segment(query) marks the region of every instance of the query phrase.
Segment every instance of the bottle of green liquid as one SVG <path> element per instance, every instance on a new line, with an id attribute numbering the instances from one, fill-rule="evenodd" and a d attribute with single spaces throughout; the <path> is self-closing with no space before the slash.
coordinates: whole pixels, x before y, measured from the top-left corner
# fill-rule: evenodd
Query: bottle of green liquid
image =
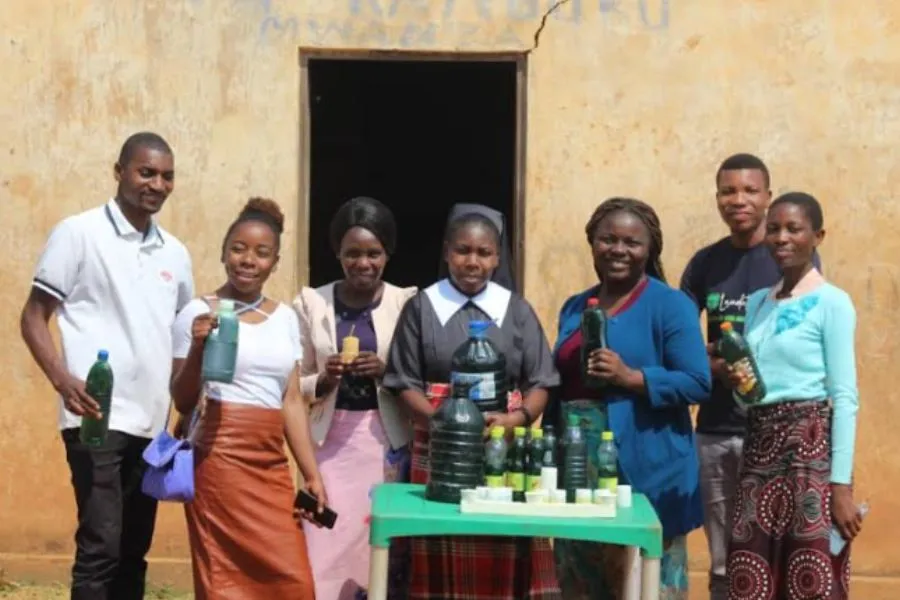
<path id="1" fill-rule="evenodd" d="M 233 380 L 237 356 L 239 332 L 239 320 L 234 308 L 234 301 L 230 299 L 222 299 L 219 303 L 217 314 L 217 326 L 207 337 L 204 347 L 201 378 L 205 381 L 211 381 L 225 383 L 231 383 Z"/>
<path id="2" fill-rule="evenodd" d="M 80 429 L 80 440 L 82 444 L 94 447 L 101 446 L 106 440 L 108 431 L 114 380 L 113 371 L 108 363 L 108 350 L 99 350 L 96 361 L 90 369 L 86 379 L 85 388 L 86 393 L 98 403 L 101 416 L 100 420 L 84 415 Z"/>
<path id="3" fill-rule="evenodd" d="M 507 456 L 507 452 L 508 448 L 505 439 L 505 428 L 501 426 L 496 426 L 491 429 L 490 438 L 486 445 L 485 452 L 485 485 L 488 487 L 504 487 L 505 483 Z"/>
<path id="4" fill-rule="evenodd" d="M 740 402 L 746 406 L 758 405 L 766 396 L 766 389 L 756 362 L 746 341 L 733 327 L 731 322 L 727 321 L 720 324 L 720 328 L 722 335 L 717 345 L 717 353 L 731 368 L 742 376 L 742 383 L 734 390 Z"/>
<path id="5" fill-rule="evenodd" d="M 543 426 L 544 454 L 542 462 L 544 467 L 557 467 L 557 439 L 553 425 L 548 424 Z"/>
<path id="6" fill-rule="evenodd" d="M 597 452 L 598 484 L 598 489 L 606 489 L 614 494 L 617 493 L 618 483 L 618 472 L 617 449 L 614 440 L 613 432 L 608 430 L 601 433 L 601 440 Z"/>
<path id="7" fill-rule="evenodd" d="M 590 298 L 582 314 L 581 321 L 582 344 L 581 349 L 581 355 L 582 375 L 585 386 L 592 389 L 603 389 L 606 385 L 606 381 L 587 374 L 588 358 L 593 350 L 607 348 L 607 321 L 606 312 L 600 307 L 598 298 Z"/>
<path id="8" fill-rule="evenodd" d="M 532 491 L 540 488 L 541 480 L 541 470 L 544 465 L 544 455 L 545 451 L 544 447 L 543 430 L 539 428 L 535 427 L 531 429 L 531 436 L 527 447 L 528 457 L 526 468 L 525 485 L 525 491 Z"/>
<path id="9" fill-rule="evenodd" d="M 577 489 L 588 487 L 587 463 L 587 450 L 586 443 L 580 423 L 580 417 L 576 414 L 568 414 L 567 425 L 563 440 L 564 449 L 563 468 L 563 489 L 566 489 L 567 503 L 574 503 Z"/>
<path id="10" fill-rule="evenodd" d="M 514 439 L 512 447 L 508 456 L 506 478 L 507 486 L 513 489 L 513 500 L 519 502 L 524 502 L 525 482 L 525 472 L 526 450 L 525 437 L 526 431 L 526 427 L 514 427 Z"/>

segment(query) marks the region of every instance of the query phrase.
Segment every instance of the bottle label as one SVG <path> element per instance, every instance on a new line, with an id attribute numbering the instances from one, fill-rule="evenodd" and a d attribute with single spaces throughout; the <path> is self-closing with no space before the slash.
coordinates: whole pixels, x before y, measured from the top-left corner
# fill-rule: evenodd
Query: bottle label
<path id="1" fill-rule="evenodd" d="M 540 475 L 527 475 L 525 478 L 525 491 L 531 491 L 540 489 L 541 479 Z"/>
<path id="2" fill-rule="evenodd" d="M 555 459 L 553 451 L 549 449 L 545 449 L 542 459 L 542 466 L 549 467 L 555 466 Z"/>
<path id="3" fill-rule="evenodd" d="M 518 472 L 508 472 L 506 475 L 506 479 L 507 487 L 513 488 L 513 491 L 523 492 L 525 489 L 525 477 L 524 473 Z"/>
<path id="4" fill-rule="evenodd" d="M 618 481 L 617 477 L 600 477 L 598 480 L 598 489 L 604 489 L 616 494 L 618 486 Z"/>
<path id="5" fill-rule="evenodd" d="M 455 383 L 472 384 L 469 394 L 469 398 L 474 402 L 493 400 L 497 397 L 495 378 L 494 373 L 475 373 L 453 372 L 451 383 Z"/>
<path id="6" fill-rule="evenodd" d="M 732 365 L 732 369 L 738 374 L 741 380 L 736 389 L 737 393 L 742 396 L 746 396 L 753 391 L 757 384 L 757 380 L 755 374 L 751 361 L 749 357 L 745 357 L 736 362 Z"/>
<path id="7" fill-rule="evenodd" d="M 504 487 L 505 483 L 505 479 L 504 475 L 489 475 L 485 477 L 485 482 L 487 487 L 496 488 L 500 488 Z"/>

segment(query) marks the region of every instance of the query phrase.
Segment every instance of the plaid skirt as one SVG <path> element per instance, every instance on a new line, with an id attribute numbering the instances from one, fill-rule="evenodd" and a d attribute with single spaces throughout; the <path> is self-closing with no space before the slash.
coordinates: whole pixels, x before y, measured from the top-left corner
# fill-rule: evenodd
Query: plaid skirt
<path id="1" fill-rule="evenodd" d="M 415 600 L 561 600 L 562 596 L 557 581 L 553 552 L 548 539 L 505 537 L 464 536 L 411 538 L 411 572 L 409 586 L 409 599 Z M 411 479 L 413 483 L 425 484 L 428 480 L 428 431 L 423 427 L 416 427 L 415 431 L 411 467 Z M 431 384 L 427 394 L 434 407 L 449 395 L 449 385 Z M 511 394 L 509 407 L 521 401 L 521 394 Z"/>
<path id="2" fill-rule="evenodd" d="M 832 527 L 830 482 L 831 470 L 831 406 L 823 402 L 786 402 L 752 408 L 748 413 L 749 426 L 745 444 L 727 565 L 729 584 L 729 600 L 755 600 L 759 598 L 775 598 L 787 600 L 846 600 L 849 592 L 850 566 L 850 543 L 835 557 L 830 552 L 829 536 Z"/>

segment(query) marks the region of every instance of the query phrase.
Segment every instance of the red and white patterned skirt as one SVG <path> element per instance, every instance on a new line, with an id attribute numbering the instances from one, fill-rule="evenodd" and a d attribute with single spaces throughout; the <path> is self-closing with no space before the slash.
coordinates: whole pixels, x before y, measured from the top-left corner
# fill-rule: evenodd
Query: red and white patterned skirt
<path id="1" fill-rule="evenodd" d="M 850 544 L 837 556 L 831 555 L 829 538 L 832 525 L 830 480 L 831 472 L 831 407 L 825 402 L 787 402 L 752 408 L 748 414 L 749 421 L 728 557 L 729 600 L 755 600 L 765 598 L 789 600 L 846 600 L 849 592 L 850 562 Z"/>

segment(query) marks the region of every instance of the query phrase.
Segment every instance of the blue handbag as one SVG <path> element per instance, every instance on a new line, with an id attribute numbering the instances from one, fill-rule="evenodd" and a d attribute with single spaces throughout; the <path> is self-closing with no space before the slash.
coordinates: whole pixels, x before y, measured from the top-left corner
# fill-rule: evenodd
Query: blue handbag
<path id="1" fill-rule="evenodd" d="M 188 434 L 182 439 L 177 439 L 168 432 L 168 425 L 145 449 L 142 456 L 147 465 L 142 481 L 141 488 L 143 493 L 160 501 L 166 501 L 186 503 L 194 500 L 194 452 L 191 435 L 198 419 L 198 410 L 192 416 Z"/>

